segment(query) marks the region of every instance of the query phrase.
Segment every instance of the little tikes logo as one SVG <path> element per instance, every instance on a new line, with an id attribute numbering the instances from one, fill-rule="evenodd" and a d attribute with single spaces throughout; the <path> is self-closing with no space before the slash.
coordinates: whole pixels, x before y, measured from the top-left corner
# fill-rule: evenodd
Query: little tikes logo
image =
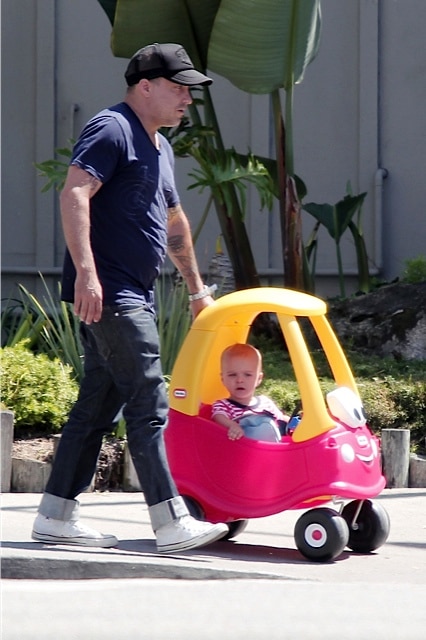
<path id="1" fill-rule="evenodd" d="M 178 399 L 186 398 L 187 396 L 187 389 L 177 388 L 173 390 L 173 396 Z"/>

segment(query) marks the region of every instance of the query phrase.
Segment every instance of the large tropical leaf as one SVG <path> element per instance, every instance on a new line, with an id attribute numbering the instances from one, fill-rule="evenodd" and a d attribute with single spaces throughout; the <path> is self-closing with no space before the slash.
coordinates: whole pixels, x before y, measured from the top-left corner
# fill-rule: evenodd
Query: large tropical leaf
<path id="1" fill-rule="evenodd" d="M 341 237 L 347 228 L 353 216 L 359 209 L 366 195 L 366 192 L 356 196 L 346 196 L 334 205 L 326 204 L 307 203 L 303 205 L 303 209 L 310 213 L 312 216 L 326 228 L 330 235 L 336 242 L 340 241 Z"/>
<path id="2" fill-rule="evenodd" d="M 208 56 L 208 68 L 224 76 L 241 89 L 251 93 L 270 93 L 279 88 L 289 89 L 293 85 L 302 81 L 306 67 L 313 59 L 318 51 L 321 26 L 320 0 L 258 0 L 251 2 L 244 0 L 222 0 L 216 18 L 211 35 Z"/>
<path id="3" fill-rule="evenodd" d="M 115 5 L 111 43 L 112 50 L 115 56 L 129 58 L 140 48 L 154 42 L 175 42 L 183 45 L 198 69 L 206 69 L 207 51 L 212 25 L 221 0 L 116 0 Z M 110 19 L 113 13 L 111 0 L 99 0 Z"/>
<path id="4" fill-rule="evenodd" d="M 117 0 L 98 0 L 100 5 L 101 5 L 107 15 L 111 25 L 113 25 Z"/>
<path id="5" fill-rule="evenodd" d="M 250 93 L 271 94 L 273 105 L 282 244 L 286 287 L 303 288 L 303 255 L 300 206 L 294 181 L 292 120 L 293 89 L 295 84 L 302 81 L 306 67 L 316 56 L 319 46 L 321 27 L 321 17 L 320 0 L 259 0 L 248 2 L 244 0 L 222 0 L 213 28 L 209 45 L 208 68 L 227 78 L 237 87 Z M 282 114 L 279 92 L 282 87 L 286 90 L 285 128 Z"/>

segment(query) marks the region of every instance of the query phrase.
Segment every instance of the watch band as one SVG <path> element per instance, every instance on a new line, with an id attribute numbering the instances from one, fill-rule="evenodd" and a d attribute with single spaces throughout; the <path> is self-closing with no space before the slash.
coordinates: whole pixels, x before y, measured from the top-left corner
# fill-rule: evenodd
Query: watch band
<path id="1" fill-rule="evenodd" d="M 212 284 L 211 286 L 205 285 L 201 291 L 197 293 L 191 294 L 189 294 L 189 301 L 192 302 L 203 298 L 211 295 L 215 292 L 217 288 L 217 284 Z"/>

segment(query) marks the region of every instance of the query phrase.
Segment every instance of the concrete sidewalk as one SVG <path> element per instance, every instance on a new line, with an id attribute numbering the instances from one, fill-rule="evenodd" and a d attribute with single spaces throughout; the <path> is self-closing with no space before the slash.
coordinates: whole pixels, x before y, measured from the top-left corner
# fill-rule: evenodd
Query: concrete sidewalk
<path id="1" fill-rule="evenodd" d="M 86 493 L 81 496 L 81 518 L 85 523 L 106 533 L 114 533 L 119 540 L 118 548 L 108 549 L 53 545 L 49 546 L 31 541 L 31 530 L 41 494 L 11 493 L 2 495 L 2 578 L 55 579 L 129 578 L 237 579 L 305 580 L 329 583 L 356 582 L 426 585 L 426 489 L 387 489 L 377 498 L 389 513 L 391 524 L 390 535 L 385 545 L 372 554 L 360 556 L 346 549 L 335 561 L 328 563 L 316 563 L 306 560 L 297 550 L 293 536 L 294 525 L 302 512 L 290 511 L 250 521 L 247 528 L 233 541 L 220 541 L 201 549 L 176 555 L 162 555 L 157 553 L 146 506 L 141 493 Z"/>

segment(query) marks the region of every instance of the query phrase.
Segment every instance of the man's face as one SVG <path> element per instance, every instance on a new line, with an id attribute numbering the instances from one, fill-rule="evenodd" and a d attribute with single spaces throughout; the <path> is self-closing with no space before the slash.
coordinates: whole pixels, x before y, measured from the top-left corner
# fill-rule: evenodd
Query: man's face
<path id="1" fill-rule="evenodd" d="M 157 78 L 150 81 L 151 90 L 150 95 L 150 114 L 153 120 L 157 121 L 158 127 L 166 127 L 178 125 L 184 116 L 187 106 L 192 103 L 192 98 L 190 92 L 189 87 L 172 82 L 164 78 Z"/>

